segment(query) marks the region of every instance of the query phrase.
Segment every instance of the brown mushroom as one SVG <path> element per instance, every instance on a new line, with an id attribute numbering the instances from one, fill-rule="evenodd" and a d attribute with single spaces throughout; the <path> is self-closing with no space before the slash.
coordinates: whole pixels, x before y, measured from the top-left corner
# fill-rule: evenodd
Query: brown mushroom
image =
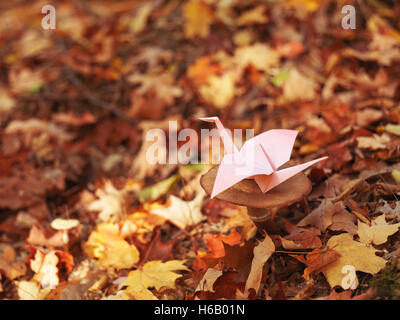
<path id="1" fill-rule="evenodd" d="M 259 229 L 264 229 L 268 223 L 269 219 L 269 214 L 268 209 L 273 208 L 278 208 L 287 206 L 300 200 L 311 191 L 311 183 L 304 173 L 299 173 L 264 194 L 253 179 L 247 179 L 243 180 L 216 196 L 217 199 L 226 201 L 235 204 L 247 207 L 249 216 Z M 201 185 L 207 194 L 211 194 L 219 166 L 215 166 L 202 176 L 200 181 Z"/>

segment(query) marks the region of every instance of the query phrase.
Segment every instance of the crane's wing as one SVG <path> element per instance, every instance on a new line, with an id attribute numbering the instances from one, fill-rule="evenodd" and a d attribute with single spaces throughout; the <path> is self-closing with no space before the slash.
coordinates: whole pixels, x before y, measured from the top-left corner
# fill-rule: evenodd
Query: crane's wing
<path id="1" fill-rule="evenodd" d="M 262 163 L 268 163 L 271 168 L 275 171 L 282 165 L 289 160 L 298 131 L 294 130 L 278 129 L 273 129 L 258 135 L 253 138 L 246 141 L 241 150 L 240 153 L 248 159 L 258 165 L 262 165 Z"/>
<path id="2" fill-rule="evenodd" d="M 213 198 L 218 194 L 222 192 L 244 179 L 254 177 L 252 176 L 258 175 L 265 174 L 265 168 L 255 166 L 251 163 L 247 162 L 246 159 L 242 159 L 239 153 L 235 154 L 229 154 L 225 155 L 220 164 L 218 170 L 212 191 L 211 198 Z"/>
<path id="3" fill-rule="evenodd" d="M 254 177 L 256 182 L 264 193 L 268 191 L 287 180 L 298 173 L 306 169 L 314 164 L 323 160 L 328 158 L 327 157 L 324 157 L 314 160 L 298 165 L 283 169 L 277 171 L 270 175 L 261 175 Z"/>
<path id="4" fill-rule="evenodd" d="M 203 118 L 198 119 L 204 121 L 209 122 L 213 122 L 215 123 L 220 136 L 223 142 L 226 154 L 227 153 L 237 153 L 239 152 L 237 148 L 234 144 L 232 137 L 224 127 L 218 117 L 207 117 Z"/>

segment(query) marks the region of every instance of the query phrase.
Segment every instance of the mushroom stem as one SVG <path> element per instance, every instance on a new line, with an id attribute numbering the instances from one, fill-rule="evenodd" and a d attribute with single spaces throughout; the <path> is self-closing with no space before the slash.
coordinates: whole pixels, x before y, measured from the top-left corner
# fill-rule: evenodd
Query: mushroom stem
<path id="1" fill-rule="evenodd" d="M 261 208 L 255 208 L 247 207 L 248 212 L 248 215 L 257 227 L 259 229 L 265 229 L 267 222 L 270 218 L 270 215 L 267 209 Z"/>

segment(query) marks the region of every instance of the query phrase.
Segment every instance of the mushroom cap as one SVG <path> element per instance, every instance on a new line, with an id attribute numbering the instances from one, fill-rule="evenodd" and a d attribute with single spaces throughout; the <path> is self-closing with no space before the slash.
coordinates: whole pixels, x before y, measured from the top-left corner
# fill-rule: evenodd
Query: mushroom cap
<path id="1" fill-rule="evenodd" d="M 253 179 L 244 179 L 228 189 L 216 195 L 216 198 L 222 200 L 238 205 L 254 208 L 266 208 L 281 207 L 289 205 L 300 200 L 311 191 L 311 183 L 304 173 L 300 172 L 294 176 L 265 193 L 263 193 Z M 219 166 L 215 166 L 201 177 L 200 184 L 207 193 L 207 194 L 211 194 Z"/>

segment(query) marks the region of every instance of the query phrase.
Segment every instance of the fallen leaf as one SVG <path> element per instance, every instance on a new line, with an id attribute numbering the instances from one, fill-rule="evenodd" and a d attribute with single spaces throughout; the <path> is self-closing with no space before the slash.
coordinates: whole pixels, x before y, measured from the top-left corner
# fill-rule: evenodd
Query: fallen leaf
<path id="1" fill-rule="evenodd" d="M 148 288 L 154 287 L 157 291 L 164 287 L 172 289 L 175 289 L 175 281 L 183 275 L 176 273 L 176 271 L 189 271 L 189 269 L 184 265 L 185 261 L 173 260 L 164 263 L 160 261 L 152 261 L 148 262 L 140 269 L 131 271 L 122 286 L 127 286 L 125 293 L 132 296 L 136 299 L 143 298 L 145 297 L 146 299 L 154 297 L 154 296 Z"/>
<path id="2" fill-rule="evenodd" d="M 210 32 L 210 26 L 214 19 L 213 13 L 209 6 L 206 2 L 199 0 L 190 0 L 183 5 L 183 13 L 185 20 L 184 29 L 184 33 L 187 38 L 193 38 L 197 36 L 204 38 L 208 36 Z"/>
<path id="3" fill-rule="evenodd" d="M 231 218 L 227 219 L 224 226 L 222 230 L 223 233 L 225 233 L 232 229 L 237 227 L 241 227 L 242 228 L 241 235 L 244 240 L 248 240 L 252 238 L 256 233 L 257 232 L 257 228 L 254 223 L 249 217 L 247 214 L 247 208 L 245 207 L 240 207 L 239 205 L 239 213 Z"/>
<path id="4" fill-rule="evenodd" d="M 375 134 L 371 137 L 358 137 L 356 138 L 358 145 L 359 148 L 364 149 L 369 149 L 373 150 L 386 149 L 388 145 L 388 144 L 391 140 L 388 134 L 383 134 L 380 136 L 376 134 Z"/>
<path id="5" fill-rule="evenodd" d="M 8 246 L 3 249 L 2 255 L 0 258 L 0 271 L 2 271 L 5 275 L 5 276 L 11 280 L 13 280 L 19 277 L 24 275 L 27 271 L 27 269 L 25 263 L 21 261 L 17 261 L 16 259 L 16 255 L 15 251 L 12 247 Z"/>
<path id="6" fill-rule="evenodd" d="M 341 285 L 343 277 L 342 268 L 347 265 L 352 265 L 357 271 L 361 271 L 366 273 L 375 274 L 379 272 L 386 264 L 385 260 L 375 255 L 376 250 L 360 242 L 354 241 L 352 235 L 346 233 L 338 235 L 332 237 L 328 240 L 327 247 L 336 250 L 341 256 L 337 260 L 329 264 L 321 269 L 332 289 L 337 285 Z"/>
<path id="7" fill-rule="evenodd" d="M 160 204 L 154 204 L 150 209 L 151 212 L 166 219 L 179 228 L 184 229 L 188 226 L 194 225 L 200 222 L 205 218 L 201 212 L 201 204 L 205 194 L 199 194 L 194 200 L 190 201 L 185 201 L 172 195 L 170 196 L 166 207 L 160 206 Z"/>
<path id="8" fill-rule="evenodd" d="M 341 214 L 346 211 L 344 206 L 342 202 L 338 202 L 334 203 L 330 200 L 324 199 L 321 203 L 319 207 L 315 209 L 298 223 L 297 226 L 301 226 L 303 227 L 309 225 L 313 226 L 319 229 L 320 231 L 325 232 L 327 228 L 329 228 L 334 222 L 334 216 Z"/>
<path id="9" fill-rule="evenodd" d="M 213 286 L 216 280 L 223 274 L 221 270 L 214 269 L 212 268 L 208 268 L 206 272 L 196 288 L 195 292 L 202 291 L 206 291 L 215 292 L 213 288 Z"/>
<path id="10" fill-rule="evenodd" d="M 302 228 L 296 227 L 285 221 L 286 228 L 290 234 L 284 237 L 280 237 L 281 241 L 283 247 L 288 250 L 307 249 L 313 249 L 320 248 L 322 244 L 319 238 L 320 233 L 321 234 L 320 230 L 313 228 Z"/>
<path id="11" fill-rule="evenodd" d="M 114 222 L 118 221 L 123 213 L 125 201 L 124 196 L 123 190 L 117 190 L 113 185 L 111 181 L 107 180 L 104 185 L 103 189 L 99 187 L 94 194 L 99 198 L 92 202 L 87 205 L 87 209 L 90 211 L 98 211 L 99 213 L 98 217 L 99 221 L 104 222 Z"/>
<path id="12" fill-rule="evenodd" d="M 392 235 L 397 232 L 400 227 L 400 223 L 394 224 L 388 224 L 385 218 L 385 214 L 382 214 L 371 221 L 371 225 L 370 226 L 364 223 L 359 220 L 358 223 L 358 229 L 357 233 L 359 237 L 359 241 L 367 245 L 371 244 L 378 245 L 385 243 L 390 235 Z"/>
<path id="13" fill-rule="evenodd" d="M 121 237 L 120 232 L 117 225 L 112 223 L 104 223 L 97 226 L 97 230 L 92 232 L 88 240 L 84 245 L 84 251 L 89 257 L 97 259 L 99 265 L 104 268 L 109 268 L 124 269 L 133 267 L 139 260 L 139 253 L 136 247 L 130 244 Z"/>
<path id="14" fill-rule="evenodd" d="M 43 246 L 48 247 L 60 247 L 65 246 L 68 242 L 68 238 L 66 242 L 65 240 L 64 233 L 63 231 L 57 231 L 52 234 L 48 236 L 46 230 L 42 227 L 37 224 L 33 225 L 30 231 L 29 235 L 27 239 L 27 242 L 33 245 Z"/>
<path id="15" fill-rule="evenodd" d="M 263 267 L 266 262 L 269 258 L 275 251 L 275 246 L 273 242 L 269 236 L 265 233 L 265 239 L 257 245 L 254 249 L 254 257 L 252 263 L 251 268 L 248 279 L 247 278 L 245 289 L 245 295 L 249 296 L 249 290 L 253 288 L 257 294 L 261 282 L 262 276 Z"/>
<path id="16" fill-rule="evenodd" d="M 304 271 L 304 277 L 308 282 L 310 279 L 309 275 L 314 272 L 321 272 L 322 268 L 339 259 L 340 254 L 334 250 L 329 248 L 322 249 L 316 249 L 306 255 L 304 260 L 303 257 L 296 255 L 290 255 L 294 258 L 307 265 Z"/>
<path id="17" fill-rule="evenodd" d="M 235 95 L 235 78 L 233 72 L 226 72 L 219 76 L 213 75 L 208 78 L 208 84 L 204 85 L 199 88 L 199 92 L 206 102 L 211 104 L 218 108 L 225 108 L 229 106 L 233 99 Z"/>

